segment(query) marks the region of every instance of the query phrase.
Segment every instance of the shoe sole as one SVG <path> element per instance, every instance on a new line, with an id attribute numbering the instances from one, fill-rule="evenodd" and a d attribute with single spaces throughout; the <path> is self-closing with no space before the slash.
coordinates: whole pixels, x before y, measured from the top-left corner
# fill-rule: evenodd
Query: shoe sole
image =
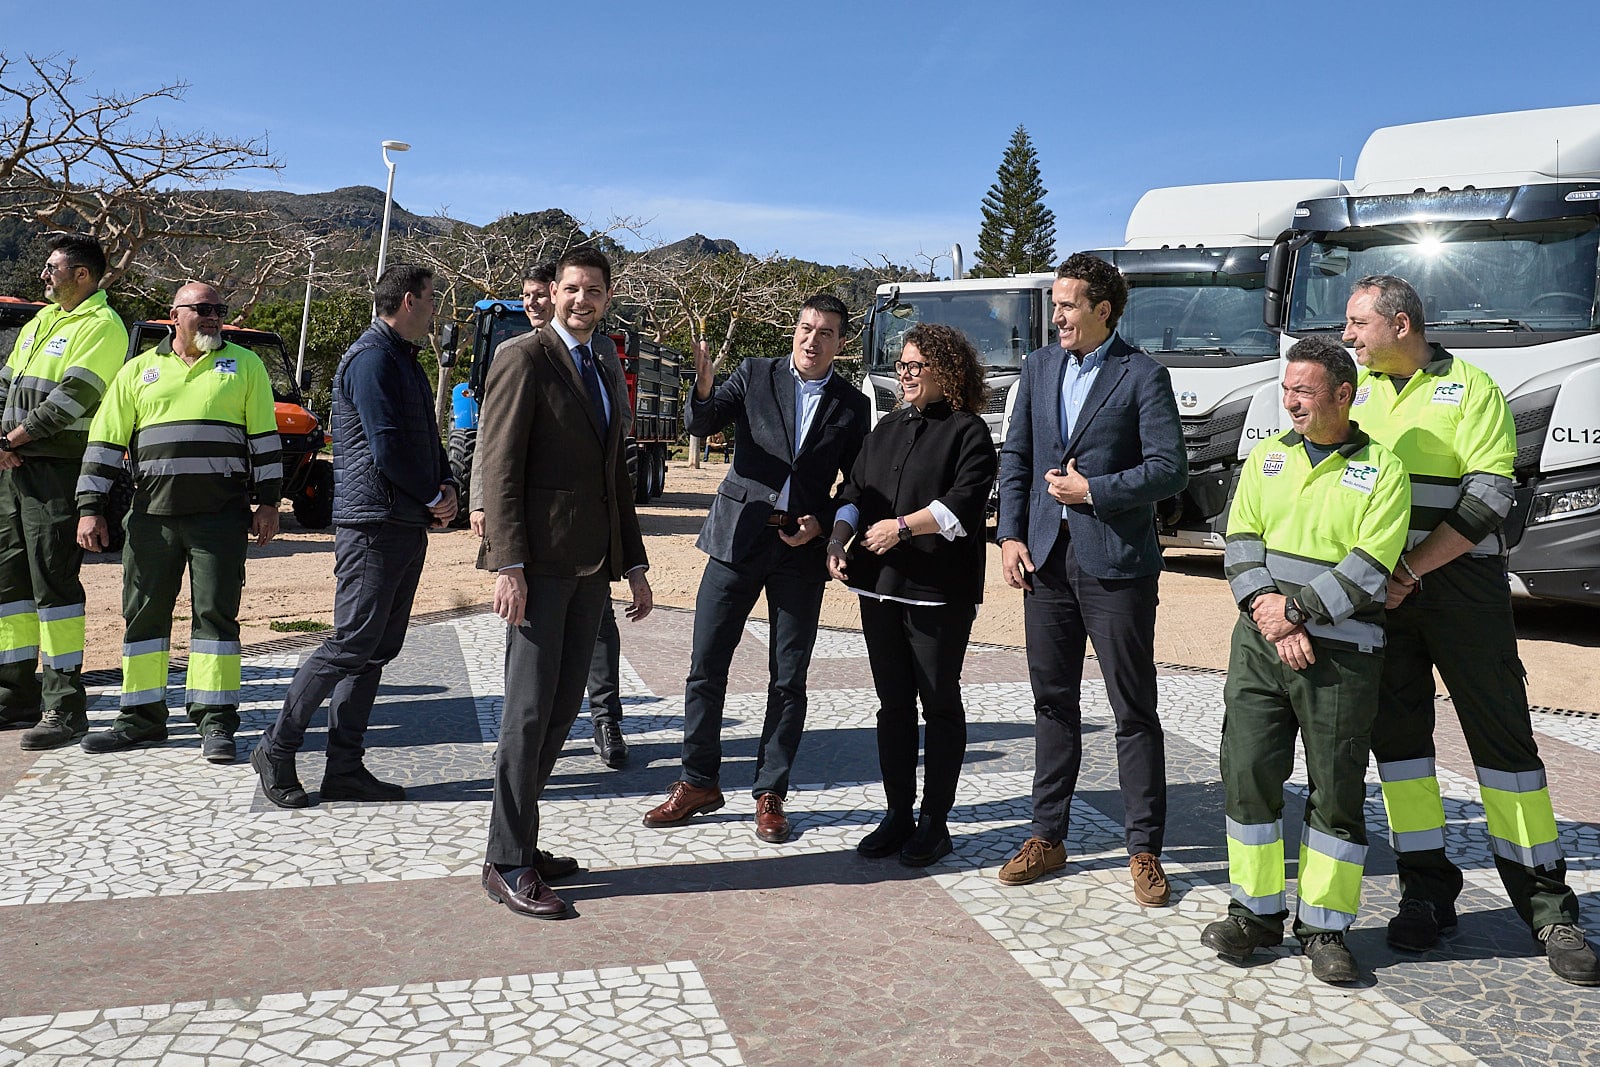
<path id="1" fill-rule="evenodd" d="M 785 843 L 791 835 L 790 831 L 786 830 L 781 834 L 771 834 L 757 829 L 754 834 L 764 842 L 774 844 Z"/>
<path id="2" fill-rule="evenodd" d="M 336 802 L 377 803 L 399 803 L 405 800 L 405 796 L 391 797 L 380 797 L 349 794 L 337 792 L 330 792 L 325 789 L 319 788 L 318 793 L 322 800 Z"/>
<path id="3" fill-rule="evenodd" d="M 713 812 L 718 810 L 725 806 L 725 797 L 696 807 L 678 819 L 669 821 L 661 820 L 652 820 L 648 815 L 643 818 L 643 825 L 653 828 L 659 828 L 679 826 L 689 822 L 695 815 Z"/>
<path id="4" fill-rule="evenodd" d="M 1312 968 L 1313 977 L 1320 981 L 1330 984 L 1346 984 L 1360 981 L 1359 969 L 1353 964 L 1347 966 L 1341 962 L 1328 968 L 1331 973 L 1324 974 L 1317 971 L 1314 964 Z"/>
<path id="5" fill-rule="evenodd" d="M 899 862 L 905 866 L 915 868 L 924 868 L 932 865 L 953 852 L 953 845 L 947 840 L 930 854 L 924 855 L 907 855 L 903 850 L 899 856 Z"/>
<path id="6" fill-rule="evenodd" d="M 879 859 L 897 855 L 902 849 L 910 836 L 909 832 L 906 836 L 887 846 L 868 847 L 859 843 L 856 850 L 860 856 L 870 859 Z"/>
<path id="7" fill-rule="evenodd" d="M 610 758 L 606 758 L 599 743 L 593 743 L 592 747 L 595 754 L 601 758 L 602 763 L 611 769 L 620 769 L 628 762 L 628 754 L 625 750 Z"/>
<path id="8" fill-rule="evenodd" d="M 1006 876 L 1003 871 L 996 877 L 1000 883 L 1009 886 L 1018 886 L 1030 884 L 1040 879 L 1045 875 L 1063 869 L 1066 865 L 1064 859 L 1061 863 L 1047 866 L 1035 874 L 1020 876 Z"/>
<path id="9" fill-rule="evenodd" d="M 229 765 L 237 762 L 237 751 L 225 754 L 221 753 L 213 755 L 203 753 L 203 757 L 207 762 L 218 765 Z"/>
<path id="10" fill-rule="evenodd" d="M 77 742 L 87 735 L 87 729 L 81 733 L 75 734 L 68 738 L 43 742 L 31 741 L 26 738 L 20 741 L 19 746 L 23 751 L 45 751 L 67 746 Z"/>
<path id="11" fill-rule="evenodd" d="M 1202 931 L 1201 944 L 1205 947 L 1215 952 L 1221 958 L 1237 964 L 1243 964 L 1258 952 L 1270 948 L 1282 946 L 1282 937 L 1277 940 L 1260 944 L 1241 955 L 1233 949 L 1222 944 L 1219 939 Z"/>

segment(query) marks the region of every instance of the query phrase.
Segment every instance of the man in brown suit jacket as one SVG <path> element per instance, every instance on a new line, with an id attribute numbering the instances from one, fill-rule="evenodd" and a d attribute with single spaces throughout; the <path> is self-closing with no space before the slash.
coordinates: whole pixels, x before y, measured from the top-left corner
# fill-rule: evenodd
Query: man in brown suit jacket
<path id="1" fill-rule="evenodd" d="M 627 575 L 633 596 L 626 616 L 637 622 L 653 607 L 645 553 L 627 475 L 622 435 L 628 422 L 626 387 L 614 347 L 597 328 L 611 296 L 610 265 L 603 255 L 589 248 L 569 252 L 557 262 L 551 324 L 500 347 L 490 370 L 480 425 L 476 471 L 483 487 L 486 531 L 478 566 L 495 572 L 494 608 L 508 624 L 505 691 L 483 883 L 488 895 L 520 915 L 561 919 L 568 908 L 545 882 L 577 871 L 577 862 L 538 849 L 538 802 L 580 708 L 601 613 L 608 608 L 609 582 Z"/>

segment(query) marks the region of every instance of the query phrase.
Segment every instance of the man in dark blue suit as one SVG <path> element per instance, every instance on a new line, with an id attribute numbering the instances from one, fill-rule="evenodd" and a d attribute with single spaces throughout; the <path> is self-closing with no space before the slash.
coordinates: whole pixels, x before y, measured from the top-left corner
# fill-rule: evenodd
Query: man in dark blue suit
<path id="1" fill-rule="evenodd" d="M 1031 836 L 999 873 L 1001 883 L 1020 886 L 1064 865 L 1069 808 L 1082 760 L 1080 690 L 1086 641 L 1093 642 L 1116 721 L 1116 743 L 1134 899 L 1146 907 L 1167 905 L 1171 891 L 1160 862 L 1166 812 L 1164 737 L 1158 714 L 1153 641 L 1161 557 L 1153 520 L 1153 505 L 1184 488 L 1189 471 L 1168 370 L 1114 333 L 1127 299 L 1127 285 L 1115 266 L 1080 252 L 1062 263 L 1052 287 L 1053 318 L 1060 339 L 1026 358 L 1000 463 L 998 533 L 1006 582 L 1024 591 L 1025 639 L 1036 714 L 1036 762 Z"/>
<path id="2" fill-rule="evenodd" d="M 850 472 L 871 420 L 866 396 L 830 370 L 848 331 L 848 308 L 835 296 L 820 293 L 803 304 L 788 359 L 747 359 L 726 382 L 714 388 L 713 364 L 704 341 L 696 346 L 697 382 L 685 419 L 689 434 L 705 437 L 734 422 L 736 437 L 731 466 L 713 501 L 696 545 L 709 556 L 697 596 L 690 670 L 686 685 L 683 772 L 664 802 L 645 814 L 645 826 L 676 826 L 724 804 L 719 782 L 721 725 L 730 663 L 756 599 L 764 593 L 768 605 L 770 685 L 755 767 L 756 834 L 773 844 L 787 839 L 790 828 L 783 806 L 805 719 L 807 675 L 827 579 L 824 531 L 832 529 L 836 507 L 832 489 L 839 476 Z"/>

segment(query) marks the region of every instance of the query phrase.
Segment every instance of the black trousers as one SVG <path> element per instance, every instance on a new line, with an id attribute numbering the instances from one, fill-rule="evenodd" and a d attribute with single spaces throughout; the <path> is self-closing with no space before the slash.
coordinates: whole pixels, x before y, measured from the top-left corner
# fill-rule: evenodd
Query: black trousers
<path id="1" fill-rule="evenodd" d="M 719 784 L 723 711 L 731 661 L 757 597 L 766 592 L 770 625 L 768 694 L 752 792 L 786 796 L 792 767 L 805 726 L 807 673 L 815 641 L 825 582 L 815 547 L 792 548 L 780 540 L 776 527 L 769 527 L 756 549 L 736 564 L 709 558 L 697 594 L 690 672 L 686 683 L 683 779 L 696 786 L 709 787 Z"/>
<path id="2" fill-rule="evenodd" d="M 1093 642 L 1116 721 L 1116 742 L 1128 853 L 1161 853 L 1166 815 L 1164 735 L 1157 713 L 1157 693 L 1153 646 L 1159 575 L 1123 580 L 1100 579 L 1080 571 L 1072 544 L 1063 536 L 1032 577 L 1033 591 L 1024 596 L 1026 648 L 1036 716 L 1036 765 L 1033 795 L 1033 835 L 1055 842 L 1066 839 L 1070 801 L 1076 787 L 1082 755 L 1080 690 L 1086 642 Z"/>
<path id="3" fill-rule="evenodd" d="M 312 716 L 330 696 L 326 773 L 338 775 L 356 770 L 364 755 L 364 737 L 384 667 L 402 651 L 413 601 L 426 556 L 427 533 L 424 527 L 385 523 L 335 528 L 335 632 L 298 668 L 277 721 L 263 733 L 262 743 L 273 758 L 290 759 L 299 751 Z"/>
<path id="4" fill-rule="evenodd" d="M 527 576 L 529 614 L 522 624 L 508 628 L 505 664 L 505 698 L 495 762 L 494 787 L 486 854 L 487 862 L 522 867 L 536 863 L 539 822 L 538 803 L 581 707 L 587 676 L 602 613 L 609 609 L 609 581 L 604 571 L 581 577 Z"/>
<path id="5" fill-rule="evenodd" d="M 925 817 L 945 818 L 952 808 L 967 741 L 967 728 L 959 680 L 976 609 L 972 604 L 920 606 L 860 596 L 862 628 L 880 707 L 877 716 L 877 745 L 888 808 L 909 812 L 915 803 L 918 750 L 918 697 L 926 724 L 925 783 L 921 814 Z"/>
<path id="6" fill-rule="evenodd" d="M 599 627 L 590 663 L 587 684 L 588 701 L 591 721 L 596 724 L 608 720 L 620 723 L 622 719 L 622 706 L 620 696 L 620 635 L 613 608 L 608 602 L 600 614 Z"/>

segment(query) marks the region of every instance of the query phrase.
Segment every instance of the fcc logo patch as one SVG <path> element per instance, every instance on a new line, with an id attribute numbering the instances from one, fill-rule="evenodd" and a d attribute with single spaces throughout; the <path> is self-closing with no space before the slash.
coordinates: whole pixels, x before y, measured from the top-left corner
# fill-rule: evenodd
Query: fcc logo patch
<path id="1" fill-rule="evenodd" d="M 224 375 L 233 375 L 237 373 L 236 358 L 232 357 L 216 358 L 214 365 L 216 373 Z"/>
<path id="2" fill-rule="evenodd" d="M 1356 392 L 1352 402 L 1352 406 L 1359 406 L 1365 404 L 1369 399 L 1371 392 L 1371 385 L 1368 383 L 1361 386 Z"/>
<path id="3" fill-rule="evenodd" d="M 1282 451 L 1271 451 L 1262 460 L 1262 474 L 1266 477 L 1275 477 L 1283 471 L 1288 455 Z"/>
<path id="4" fill-rule="evenodd" d="M 44 350 L 46 355 L 54 357 L 60 357 L 65 351 L 69 342 L 69 338 L 65 336 L 58 336 L 49 341 Z"/>
<path id="5" fill-rule="evenodd" d="M 147 384 L 154 384 L 159 380 L 160 374 L 159 370 L 153 366 L 145 370 L 141 376 L 141 381 Z"/>
<path id="6" fill-rule="evenodd" d="M 1339 484 L 1364 494 L 1369 494 L 1373 491 L 1380 471 L 1379 467 L 1369 464 L 1349 462 Z"/>
<path id="7" fill-rule="evenodd" d="M 1461 396 L 1464 391 L 1464 383 L 1458 382 L 1443 382 L 1436 385 L 1431 402 L 1438 404 L 1447 404 L 1459 406 L 1461 402 Z"/>

